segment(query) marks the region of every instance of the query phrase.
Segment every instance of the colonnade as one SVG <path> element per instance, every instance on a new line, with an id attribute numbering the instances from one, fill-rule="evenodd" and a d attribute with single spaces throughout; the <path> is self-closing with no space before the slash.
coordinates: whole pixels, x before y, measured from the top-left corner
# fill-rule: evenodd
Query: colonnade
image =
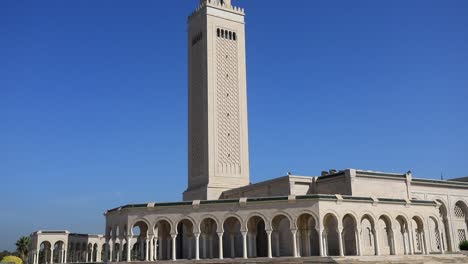
<path id="1" fill-rule="evenodd" d="M 408 217 L 401 215 L 394 217 L 383 215 L 376 217 L 366 214 L 358 217 L 354 214 L 347 214 L 341 217 L 329 212 L 319 220 L 314 214 L 306 213 L 294 218 L 285 214 L 279 214 L 270 219 L 261 215 L 254 215 L 244 220 L 239 217 L 229 217 L 221 221 L 212 217 L 202 218 L 199 222 L 189 218 L 173 221 L 168 219 L 160 220 L 153 225 L 147 219 L 141 219 L 124 227 L 124 236 L 115 239 L 109 234 L 107 242 L 111 245 L 116 243 L 125 245 L 117 248 L 120 252 L 116 255 L 110 253 L 105 256 L 112 256 L 105 261 L 147 261 L 189 259 L 197 260 L 204 259 L 241 258 L 247 259 L 261 257 L 270 258 L 284 256 L 296 257 L 321 256 L 406 255 L 421 254 L 444 253 L 444 247 L 439 243 L 436 249 L 429 247 L 429 239 L 436 239 L 442 241 L 441 222 L 434 216 L 428 217 L 424 219 L 419 216 Z M 429 223 L 436 227 L 432 232 L 428 229 Z M 136 254 L 132 254 L 137 245 L 138 250 Z M 137 227 L 139 232 L 132 232 Z M 123 249 L 127 250 L 124 255 Z"/>

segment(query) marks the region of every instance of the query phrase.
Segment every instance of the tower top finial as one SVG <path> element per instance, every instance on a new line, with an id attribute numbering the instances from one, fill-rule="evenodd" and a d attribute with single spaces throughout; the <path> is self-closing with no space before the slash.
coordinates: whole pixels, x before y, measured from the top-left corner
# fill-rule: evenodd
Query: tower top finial
<path id="1" fill-rule="evenodd" d="M 230 5 L 231 7 L 231 0 L 200 0 L 200 4 L 202 4 L 208 1 L 209 2 L 216 1 L 220 3 L 218 4 L 224 5 L 229 7 Z"/>

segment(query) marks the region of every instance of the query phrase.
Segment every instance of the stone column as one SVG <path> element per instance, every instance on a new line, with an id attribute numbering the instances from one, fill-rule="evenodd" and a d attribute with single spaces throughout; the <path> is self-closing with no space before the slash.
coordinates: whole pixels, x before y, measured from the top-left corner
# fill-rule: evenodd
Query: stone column
<path id="1" fill-rule="evenodd" d="M 149 238 L 146 238 L 145 243 L 145 261 L 148 261 L 149 259 Z"/>
<path id="2" fill-rule="evenodd" d="M 426 234 L 428 234 L 427 229 L 423 229 L 422 232 L 422 237 L 424 252 L 424 254 L 429 255 L 429 250 L 428 245 L 429 245 Z"/>
<path id="3" fill-rule="evenodd" d="M 246 259 L 248 258 L 247 251 L 247 233 L 248 233 L 247 231 L 243 231 L 242 233 L 243 239 L 243 258 Z"/>
<path id="4" fill-rule="evenodd" d="M 50 263 L 51 264 L 55 263 L 53 261 L 54 249 L 52 244 L 51 248 Z"/>
<path id="5" fill-rule="evenodd" d="M 407 235 L 409 247 L 409 253 L 410 255 L 414 255 L 413 238 L 412 233 L 414 232 L 406 230 L 408 231 L 406 233 Z"/>
<path id="6" fill-rule="evenodd" d="M 297 243 L 297 230 L 293 229 L 295 230 L 291 230 L 292 234 L 293 242 L 293 247 L 294 257 L 296 258 L 300 256 L 298 256 Z"/>
<path id="7" fill-rule="evenodd" d="M 338 238 L 339 248 L 339 252 L 340 256 L 344 256 L 343 239 L 343 230 L 342 228 L 338 228 L 336 231 L 338 232 Z"/>
<path id="8" fill-rule="evenodd" d="M 153 257 L 154 252 L 153 247 L 154 236 L 151 236 L 148 242 L 149 245 L 147 246 L 147 250 L 149 253 L 149 261 L 153 261 L 154 259 L 154 255 Z"/>
<path id="9" fill-rule="evenodd" d="M 172 260 L 174 260 L 175 262 L 176 258 L 176 242 L 177 234 L 173 234 L 171 235 L 172 239 Z"/>
<path id="10" fill-rule="evenodd" d="M 392 247 L 393 249 L 391 253 L 391 254 L 396 255 L 398 255 L 397 242 L 395 238 L 395 234 L 399 231 L 396 228 L 394 229 L 392 229 L 391 236 Z"/>
<path id="11" fill-rule="evenodd" d="M 158 236 L 155 236 L 154 241 L 154 260 L 156 261 L 158 260 Z M 161 245 L 159 245 L 160 249 L 161 247 Z"/>
<path id="12" fill-rule="evenodd" d="M 361 241 L 360 234 L 361 233 L 359 229 L 356 229 L 356 235 L 355 233 L 356 239 L 356 246 L 357 250 L 356 252 L 358 256 L 362 256 L 363 255 L 362 252 L 362 245 Z"/>
<path id="13" fill-rule="evenodd" d="M 440 246 L 439 250 L 441 254 L 445 254 L 444 247 L 444 245 L 443 232 L 441 232 L 441 228 L 443 228 L 443 225 L 441 225 L 441 222 L 439 222 L 438 231 L 440 239 L 439 238 L 440 243 L 439 247 Z"/>
<path id="14" fill-rule="evenodd" d="M 219 240 L 219 248 L 218 246 L 219 250 L 219 259 L 223 259 L 223 232 L 219 232 L 218 234 Z"/>
<path id="15" fill-rule="evenodd" d="M 323 237 L 323 231 L 320 229 L 316 229 L 316 230 L 318 234 L 319 249 L 319 253 L 321 257 L 324 257 L 325 256 L 324 252 Z"/>
<path id="16" fill-rule="evenodd" d="M 131 240 L 132 240 L 131 236 L 127 236 L 126 239 L 127 243 L 126 256 L 127 254 L 126 258 L 127 258 L 126 260 L 127 262 L 131 262 Z"/>
<path id="17" fill-rule="evenodd" d="M 380 246 L 379 235 L 377 229 L 375 229 L 373 230 L 375 245 L 375 255 L 379 256 L 381 255 L 380 252 Z"/>
<path id="18" fill-rule="evenodd" d="M 267 240 L 268 254 L 268 258 L 272 258 L 272 243 L 271 239 L 272 235 L 272 231 L 266 231 L 267 235 Z"/>
<path id="19" fill-rule="evenodd" d="M 195 259 L 198 260 L 200 259 L 199 252 L 200 254 L 200 248 L 199 243 L 200 245 L 199 241 L 200 233 L 196 233 L 194 234 L 195 238 Z"/>

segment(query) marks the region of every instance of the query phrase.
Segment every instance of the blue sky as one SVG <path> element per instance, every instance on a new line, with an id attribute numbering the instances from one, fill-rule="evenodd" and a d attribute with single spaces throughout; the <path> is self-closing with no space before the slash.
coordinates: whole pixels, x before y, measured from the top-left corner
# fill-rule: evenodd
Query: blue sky
<path id="1" fill-rule="evenodd" d="M 99 1 L 46 1 L 2 0 L 0 4 L 0 172 L 2 192 L 0 223 L 0 250 L 13 249 L 16 238 L 38 229 L 67 229 L 74 232 L 102 233 L 104 229 L 103 211 L 126 203 L 179 200 L 186 186 L 187 164 L 187 86 L 186 17 L 196 6 L 198 0 L 144 1 L 103 0 Z M 468 176 L 468 0 L 434 1 L 426 0 L 404 1 L 342 0 L 328 1 L 238 0 L 236 4 L 246 8 L 251 181 L 256 182 L 283 175 L 288 171 L 301 175 L 318 175 L 321 170 L 352 168 L 397 172 L 412 170 L 417 177 L 440 178 L 441 172 L 447 177 Z"/>

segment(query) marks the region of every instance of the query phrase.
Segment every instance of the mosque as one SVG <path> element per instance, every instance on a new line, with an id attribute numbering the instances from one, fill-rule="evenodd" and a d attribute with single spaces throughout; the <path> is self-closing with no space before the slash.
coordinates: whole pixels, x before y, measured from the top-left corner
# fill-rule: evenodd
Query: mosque
<path id="1" fill-rule="evenodd" d="M 188 188 L 183 194 L 183 202 L 130 204 L 105 211 L 106 224 L 104 235 L 73 234 L 67 231 L 38 231 L 33 233 L 29 260 L 31 264 L 86 262 L 111 262 L 218 259 L 236 258 L 241 259 L 290 257 L 295 258 L 314 256 L 367 256 L 444 254 L 458 251 L 458 243 L 467 239 L 468 207 L 468 177 L 449 180 L 432 180 L 415 177 L 410 171 L 402 173 L 388 173 L 355 169 L 327 170 L 316 176 L 288 175 L 255 184 L 250 184 L 249 161 L 244 9 L 232 5 L 230 0 L 201 0 L 197 8 L 188 18 L 188 86 L 189 101 Z"/>

